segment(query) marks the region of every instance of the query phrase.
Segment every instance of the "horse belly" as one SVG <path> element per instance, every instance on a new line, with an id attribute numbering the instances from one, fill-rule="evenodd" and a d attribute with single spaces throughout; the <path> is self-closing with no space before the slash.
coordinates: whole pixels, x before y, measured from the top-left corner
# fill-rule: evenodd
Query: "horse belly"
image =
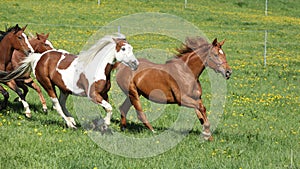
<path id="1" fill-rule="evenodd" d="M 80 71 L 80 65 L 77 64 L 77 59 L 75 59 L 68 67 L 64 69 L 59 69 L 61 68 L 57 67 L 56 70 L 61 76 L 61 79 L 63 82 L 66 88 L 71 92 L 76 95 L 83 95 L 81 94 L 85 92 L 84 91 L 83 89 L 78 87 L 77 82 L 79 81 L 81 72 Z M 60 61 L 64 59 L 63 56 L 62 57 L 60 60 Z M 59 64 L 61 62 L 58 62 L 58 66 Z"/>
<path id="2" fill-rule="evenodd" d="M 146 72 L 143 76 L 143 78 L 141 78 L 135 81 L 136 86 L 141 95 L 150 100 L 159 103 L 174 103 L 175 99 L 172 93 L 172 88 L 170 84 L 170 79 L 171 81 L 173 80 L 169 78 L 167 74 L 160 72 L 150 72 L 147 74 Z"/>

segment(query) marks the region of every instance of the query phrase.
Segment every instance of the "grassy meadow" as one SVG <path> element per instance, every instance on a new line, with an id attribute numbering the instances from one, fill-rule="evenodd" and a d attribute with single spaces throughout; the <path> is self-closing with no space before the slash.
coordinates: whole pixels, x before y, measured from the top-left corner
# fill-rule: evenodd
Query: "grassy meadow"
<path id="1" fill-rule="evenodd" d="M 28 35 L 38 33 L 50 33 L 49 39 L 56 48 L 63 49 L 75 54 L 79 53 L 89 39 L 93 35 L 101 28 L 122 17 L 137 13 L 154 12 L 171 14 L 181 18 L 191 23 L 198 28 L 212 41 L 216 36 L 219 40 L 226 39 L 223 48 L 227 55 L 227 60 L 233 70 L 232 76 L 226 83 L 227 89 L 226 102 L 217 127 L 213 134 L 214 142 L 200 142 L 202 128 L 192 109 L 186 109 L 186 114 L 194 117 L 193 126 L 187 135 L 175 146 L 169 150 L 150 157 L 140 158 L 127 157 L 106 151 L 90 138 L 91 134 L 81 126 L 76 130 L 66 128 L 62 119 L 55 110 L 51 110 L 52 103 L 44 91 L 49 110 L 47 114 L 42 112 L 42 107 L 35 92 L 31 89 L 27 97 L 32 113 L 31 120 L 24 117 L 22 104 L 13 101 L 17 95 L 10 90 L 10 103 L 6 110 L 0 110 L 0 168 L 88 168 L 92 169 L 113 168 L 129 169 L 150 168 L 156 169 L 161 168 L 227 168 L 238 169 L 265 168 L 275 169 L 290 168 L 295 169 L 300 167 L 300 87 L 300 55 L 299 51 L 300 31 L 300 2 L 296 0 L 285 0 L 269 1 L 267 17 L 265 13 L 265 0 L 221 0 L 217 1 L 189 0 L 185 9 L 184 0 L 134 0 L 130 1 L 102 0 L 99 6 L 96 0 L 39 0 L 34 1 L 26 0 L 1 0 L 0 5 L 0 30 L 5 30 L 5 25 L 12 26 L 17 23 L 21 26 L 28 24 L 26 31 Z M 169 127 L 179 116 L 179 107 L 175 105 L 165 105 L 153 104 L 142 98 L 142 103 L 148 117 L 154 119 L 151 123 L 159 134 Z M 161 35 L 142 34 L 126 37 L 136 52 L 151 48 L 164 50 L 172 53 L 182 43 L 177 40 Z M 128 115 L 128 129 L 122 134 L 128 137 L 139 138 L 148 138 L 154 136 L 137 119 L 133 108 Z M 111 103 L 114 109 L 111 128 L 119 133 L 119 125 L 120 117 L 118 109 L 124 98 L 115 82 L 110 92 L 111 99 Z M 203 100 L 210 116 L 212 93 L 207 69 L 200 78 L 203 89 Z M 162 63 L 170 58 L 166 56 L 156 57 L 148 56 L 153 62 Z M 264 48 L 265 30 L 267 30 L 267 63 L 264 67 Z M 74 97 L 70 97 L 67 103 L 70 112 L 74 112 Z M 159 146 L 162 142 L 154 141 L 153 145 Z M 99 113 L 105 114 L 102 108 L 98 108 Z M 125 25 L 121 30 L 131 25 Z M 78 117 L 73 113 L 79 123 Z"/>

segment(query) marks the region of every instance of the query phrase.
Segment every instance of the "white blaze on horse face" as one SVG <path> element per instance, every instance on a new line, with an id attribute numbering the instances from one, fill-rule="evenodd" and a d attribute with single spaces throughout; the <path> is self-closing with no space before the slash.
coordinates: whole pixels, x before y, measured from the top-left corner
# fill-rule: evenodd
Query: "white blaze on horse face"
<path id="1" fill-rule="evenodd" d="M 223 49 L 219 49 L 219 53 L 222 54 L 223 54 L 225 53 L 221 50 Z"/>
<path id="2" fill-rule="evenodd" d="M 29 42 L 29 41 L 25 33 L 22 33 L 23 38 L 24 36 L 25 42 L 30 49 L 33 54 L 34 50 Z"/>
<path id="3" fill-rule="evenodd" d="M 52 49 L 55 49 L 52 44 L 48 39 L 47 41 L 46 39 L 45 44 L 49 45 Z"/>

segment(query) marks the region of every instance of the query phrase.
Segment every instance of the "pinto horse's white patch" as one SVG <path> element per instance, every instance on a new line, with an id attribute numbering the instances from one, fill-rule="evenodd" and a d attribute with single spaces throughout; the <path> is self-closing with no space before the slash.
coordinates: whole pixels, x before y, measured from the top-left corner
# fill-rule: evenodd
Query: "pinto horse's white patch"
<path id="1" fill-rule="evenodd" d="M 62 78 L 62 79 L 67 88 L 75 94 L 79 94 L 83 92 L 84 92 L 84 90 L 80 88 L 76 85 L 79 79 L 81 71 L 79 71 L 77 67 L 81 67 L 77 64 L 78 62 L 78 58 L 75 58 L 71 64 L 70 64 L 68 68 L 64 69 L 58 69 L 58 67 L 55 69 L 61 74 Z M 61 57 L 57 64 L 57 66 L 60 65 L 61 61 L 67 57 L 62 53 L 61 52 Z"/>
<path id="2" fill-rule="evenodd" d="M 219 49 L 219 53 L 222 54 L 223 54 L 225 53 L 221 50 L 223 49 Z"/>

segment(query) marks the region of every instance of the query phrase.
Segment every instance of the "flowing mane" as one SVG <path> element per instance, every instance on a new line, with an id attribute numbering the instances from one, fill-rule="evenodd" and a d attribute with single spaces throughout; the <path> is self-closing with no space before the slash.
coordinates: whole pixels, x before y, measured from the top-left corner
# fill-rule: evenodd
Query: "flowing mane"
<path id="1" fill-rule="evenodd" d="M 125 35 L 118 33 L 117 34 L 104 36 L 104 37 L 99 40 L 94 44 L 87 50 L 86 51 L 82 51 L 78 56 L 78 62 L 82 62 L 85 66 L 86 65 L 92 61 L 96 56 L 97 55 L 104 57 L 110 56 L 114 54 L 115 50 L 113 50 L 111 49 L 116 47 L 116 44 L 113 39 L 119 38 L 124 39 L 125 39 Z"/>
<path id="2" fill-rule="evenodd" d="M 176 49 L 177 53 L 178 52 L 175 56 L 175 57 L 165 62 L 167 63 L 171 63 L 176 60 L 181 58 L 187 54 L 189 53 L 196 52 L 199 54 L 199 55 L 207 52 L 211 45 L 210 44 L 204 37 L 199 37 L 200 36 L 196 37 L 187 37 L 184 44 L 179 48 Z"/>
<path id="3" fill-rule="evenodd" d="M 196 49 L 203 48 L 201 49 L 207 50 L 207 49 L 209 46 L 210 45 L 207 40 L 203 37 L 187 37 L 185 42 L 186 43 L 182 45 L 182 47 L 177 49 L 178 55 L 177 53 L 176 57 L 180 57 L 187 53 L 189 53 L 195 51 Z"/>
<path id="4" fill-rule="evenodd" d="M 22 29 L 17 25 L 15 26 L 13 26 L 9 28 L 5 31 L 0 31 L 0 41 L 2 41 L 2 40 L 6 35 L 12 31 L 16 31 L 16 32 Z"/>

